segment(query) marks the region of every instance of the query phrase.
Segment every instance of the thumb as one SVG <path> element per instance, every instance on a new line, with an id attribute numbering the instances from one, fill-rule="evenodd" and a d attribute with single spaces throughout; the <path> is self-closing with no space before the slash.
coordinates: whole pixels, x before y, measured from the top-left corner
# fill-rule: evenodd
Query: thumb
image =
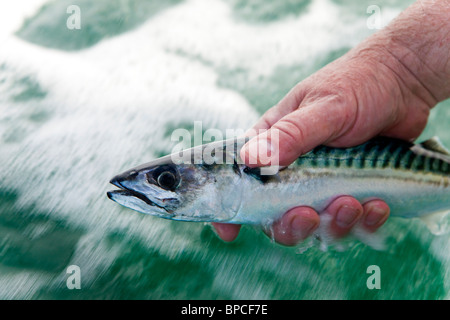
<path id="1" fill-rule="evenodd" d="M 330 103 L 322 102 L 300 108 L 286 115 L 272 125 L 270 129 L 253 138 L 244 145 L 240 152 L 241 157 L 248 166 L 253 167 L 272 165 L 279 165 L 284 166 L 288 165 L 294 161 L 301 155 L 309 151 L 319 145 L 330 141 L 336 138 L 348 129 L 352 125 L 353 121 L 349 121 L 352 117 L 347 108 L 336 105 L 330 108 Z"/>

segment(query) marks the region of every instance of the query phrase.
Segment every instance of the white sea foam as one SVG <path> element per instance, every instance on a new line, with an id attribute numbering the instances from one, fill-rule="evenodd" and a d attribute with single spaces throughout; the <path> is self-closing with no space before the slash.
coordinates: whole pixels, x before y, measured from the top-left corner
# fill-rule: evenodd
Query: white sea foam
<path id="1" fill-rule="evenodd" d="M 0 39 L 9 37 L 14 32 L 21 26 L 25 18 L 32 17 L 37 11 L 47 0 L 22 0 L 20 1 L 3 1 L 0 5 Z"/>
<path id="2" fill-rule="evenodd" d="M 307 13 L 264 24 L 250 24 L 237 20 L 226 3 L 216 0 L 197 0 L 187 1 L 168 9 L 131 31 L 102 41 L 88 49 L 71 52 L 50 49 L 26 42 L 13 35 L 26 17 L 34 13 L 44 1 L 36 0 L 26 5 L 9 3 L 8 10 L 0 10 L 8 19 L 0 19 L 0 37 L 3 41 L 0 53 L 0 66 L 4 64 L 5 83 L 0 82 L 0 141 L 2 149 L 0 156 L 0 176 L 2 183 L 20 192 L 17 207 L 35 206 L 40 212 L 62 220 L 72 227 L 87 231 L 74 250 L 70 264 L 81 264 L 96 271 L 87 280 L 90 284 L 116 257 L 119 248 L 108 249 L 100 235 L 113 231 L 132 237 L 141 237 L 144 245 L 157 247 L 159 254 L 172 258 L 206 249 L 198 239 L 202 224 L 188 227 L 199 233 L 179 233 L 168 228 L 170 221 L 152 219 L 127 211 L 108 200 L 105 195 L 110 177 L 124 170 L 152 159 L 168 149 L 167 126 L 175 128 L 199 120 L 203 121 L 204 128 L 215 127 L 221 129 L 248 128 L 259 116 L 242 94 L 217 85 L 222 70 L 244 69 L 252 80 L 269 75 L 279 66 L 307 65 L 317 57 L 333 50 L 352 47 L 370 33 L 365 27 L 366 15 L 351 22 L 343 18 L 341 8 L 329 1 L 312 1 Z M 45 275 L 40 277 L 27 273 L 18 273 L 8 278 L 0 277 L 0 297 L 30 297 L 50 278 Z M 219 274 L 214 281 L 216 286 L 227 289 L 233 297 L 248 298 L 249 289 L 256 297 L 271 298 L 271 292 L 255 281 L 250 289 L 238 281 L 230 282 L 218 263 Z M 10 98 L 18 80 L 25 77 L 33 79 L 46 94 L 42 99 L 12 103 Z M 31 108 L 38 108 L 49 115 L 41 122 L 31 121 L 27 112 Z M 344 298 L 346 292 L 333 282 L 326 285 L 334 291 L 333 297 Z M 18 132 L 20 140 L 6 143 L 1 138 L 11 131 Z M 313 271 L 303 266 L 302 272 L 318 277 Z M 280 266 L 278 271 L 287 274 L 291 271 Z M 96 258 L 102 250 L 106 257 Z M 399 11 L 392 9 L 390 18 Z M 242 272 L 242 278 L 252 272 Z"/>

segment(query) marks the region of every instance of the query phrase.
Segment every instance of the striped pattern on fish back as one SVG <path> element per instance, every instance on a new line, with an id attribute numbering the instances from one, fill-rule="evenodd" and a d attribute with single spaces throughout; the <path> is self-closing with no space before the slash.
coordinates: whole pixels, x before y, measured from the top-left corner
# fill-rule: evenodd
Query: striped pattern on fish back
<path id="1" fill-rule="evenodd" d="M 445 175 L 450 175 L 450 156 L 418 148 L 412 148 L 417 145 L 401 140 L 381 137 L 377 137 L 359 146 L 348 148 L 335 148 L 324 146 L 320 146 L 297 159 L 296 165 L 303 166 L 328 168 L 381 169 L 386 168 L 402 170 L 410 170 L 416 172 L 427 172 Z"/>

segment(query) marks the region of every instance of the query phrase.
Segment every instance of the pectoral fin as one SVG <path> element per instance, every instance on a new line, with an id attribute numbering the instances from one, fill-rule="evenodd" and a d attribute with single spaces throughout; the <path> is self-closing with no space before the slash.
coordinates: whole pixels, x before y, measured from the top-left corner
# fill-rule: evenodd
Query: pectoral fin
<path id="1" fill-rule="evenodd" d="M 436 235 L 441 235 L 450 232 L 450 211 L 439 211 L 441 212 L 437 212 L 424 216 L 420 217 L 420 218 L 426 225 L 430 231 L 432 233 Z"/>

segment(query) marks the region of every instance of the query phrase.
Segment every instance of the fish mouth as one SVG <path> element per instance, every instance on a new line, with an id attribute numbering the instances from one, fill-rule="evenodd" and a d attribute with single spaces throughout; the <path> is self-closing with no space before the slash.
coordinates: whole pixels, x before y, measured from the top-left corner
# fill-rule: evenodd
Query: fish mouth
<path id="1" fill-rule="evenodd" d="M 119 196 L 134 197 L 139 199 L 151 206 L 155 206 L 159 207 L 145 196 L 137 192 L 131 190 L 123 189 L 119 189 L 121 190 L 116 190 L 108 191 L 107 194 L 108 198 L 116 202 L 116 197 Z"/>
<path id="2" fill-rule="evenodd" d="M 108 198 L 112 200 L 117 202 L 116 199 L 118 196 L 125 197 L 133 197 L 137 198 L 142 201 L 151 206 L 156 206 L 161 208 L 164 209 L 163 207 L 158 206 L 158 205 L 143 194 L 131 189 L 127 188 L 121 184 L 119 180 L 115 177 L 109 182 L 121 189 L 117 190 L 108 191 L 107 194 Z"/>

